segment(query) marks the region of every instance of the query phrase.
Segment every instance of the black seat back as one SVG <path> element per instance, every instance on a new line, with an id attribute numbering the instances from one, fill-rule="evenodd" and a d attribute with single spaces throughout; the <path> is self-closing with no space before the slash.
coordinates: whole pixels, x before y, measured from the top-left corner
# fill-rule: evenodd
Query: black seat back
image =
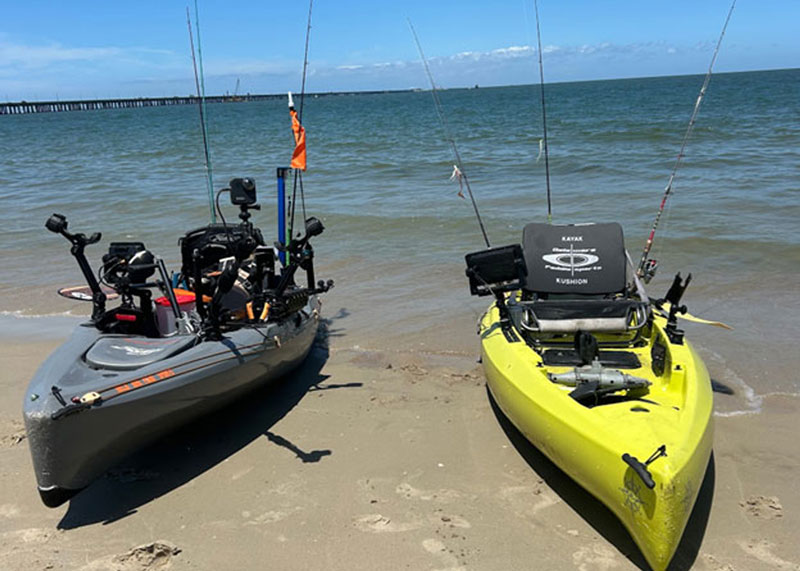
<path id="1" fill-rule="evenodd" d="M 622 228 L 619 223 L 608 223 L 577 225 L 551 225 L 543 223 L 530 223 L 523 229 L 523 248 L 526 265 L 528 270 L 523 289 L 544 296 L 548 294 L 569 294 L 592 296 L 622 292 L 626 285 L 626 258 Z"/>

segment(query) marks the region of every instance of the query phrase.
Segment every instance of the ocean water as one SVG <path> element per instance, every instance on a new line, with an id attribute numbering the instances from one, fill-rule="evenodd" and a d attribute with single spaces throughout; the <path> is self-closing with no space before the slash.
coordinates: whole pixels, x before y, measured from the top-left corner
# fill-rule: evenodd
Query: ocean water
<path id="1" fill-rule="evenodd" d="M 477 353 L 474 323 L 486 304 L 469 296 L 463 272 L 463 255 L 484 246 L 470 202 L 457 197 L 458 186 L 448 180 L 454 162 L 428 92 L 307 97 L 303 117 L 308 134 L 309 168 L 304 177 L 307 213 L 320 217 L 328 229 L 316 242 L 318 277 L 337 281 L 324 306 L 340 343 L 367 348 Z M 694 275 L 685 300 L 691 312 L 731 324 L 735 331 L 690 325 L 687 333 L 704 356 L 714 379 L 733 388 L 742 399 L 726 413 L 757 409 L 759 398 L 768 392 L 800 392 L 800 358 L 795 346 L 800 334 L 800 69 L 714 75 L 652 250 L 662 267 L 648 290 L 661 296 L 677 271 Z M 71 231 L 103 232 L 103 242 L 86 250 L 93 264 L 99 261 L 110 240 L 141 240 L 177 270 L 177 237 L 209 220 L 198 109 L 191 106 L 0 116 L 0 311 L 5 332 L 35 329 L 36 316 L 86 313 L 89 307 L 54 295 L 58 287 L 83 281 L 65 240 L 45 231 L 44 222 L 53 211 L 68 215 Z M 704 77 L 674 77 L 552 84 L 546 86 L 554 222 L 620 221 L 629 251 L 638 260 Z M 536 161 L 542 133 L 538 85 L 441 91 L 440 97 L 493 246 L 518 242 L 525 223 L 546 220 L 544 160 Z M 234 175 L 255 177 L 263 210 L 253 217 L 268 237 L 275 237 L 275 167 L 287 165 L 293 144 L 285 101 L 209 104 L 208 111 L 215 189 L 223 188 Z M 236 220 L 236 209 L 226 207 L 227 219 Z"/>

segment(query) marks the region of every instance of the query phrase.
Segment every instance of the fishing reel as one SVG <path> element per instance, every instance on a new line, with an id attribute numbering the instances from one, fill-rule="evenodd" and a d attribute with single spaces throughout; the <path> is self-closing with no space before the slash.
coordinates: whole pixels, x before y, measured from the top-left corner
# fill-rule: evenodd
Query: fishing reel
<path id="1" fill-rule="evenodd" d="M 657 260 L 653 259 L 648 259 L 642 269 L 641 274 L 641 279 L 645 284 L 649 284 L 649 283 L 655 275 L 657 271 L 659 265 Z"/>
<path id="2" fill-rule="evenodd" d="M 274 245 L 280 252 L 289 253 L 290 261 L 302 265 L 308 261 L 309 257 L 313 258 L 313 251 L 308 243 L 310 239 L 323 233 L 324 227 L 321 221 L 315 217 L 309 217 L 305 222 L 305 236 L 292 240 L 286 245 L 276 241 Z"/>
<path id="3" fill-rule="evenodd" d="M 282 273 L 280 281 L 274 291 L 275 296 L 281 297 L 289 286 L 294 284 L 294 275 L 298 268 L 305 270 L 308 281 L 308 290 L 313 291 L 320 287 L 325 287 L 329 290 L 332 285 L 316 283 L 313 264 L 314 252 L 309 240 L 323 233 L 324 227 L 321 221 L 315 217 L 309 217 L 305 222 L 305 235 L 300 238 L 291 240 L 287 246 L 275 241 L 275 248 L 288 255 L 287 263 Z"/>

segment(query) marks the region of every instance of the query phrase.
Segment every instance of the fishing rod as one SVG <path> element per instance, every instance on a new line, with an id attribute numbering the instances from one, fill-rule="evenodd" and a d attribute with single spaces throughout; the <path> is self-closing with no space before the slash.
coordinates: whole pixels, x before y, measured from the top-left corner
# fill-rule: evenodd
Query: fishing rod
<path id="1" fill-rule="evenodd" d="M 540 78 L 540 85 L 542 109 L 543 137 L 543 145 L 545 161 L 547 204 L 547 220 L 548 224 L 552 224 L 551 188 L 550 185 L 550 177 L 548 147 L 547 132 L 544 79 L 543 74 L 543 60 L 539 18 L 538 5 L 538 0 L 534 0 L 538 48 L 538 58 Z"/>
<path id="2" fill-rule="evenodd" d="M 444 131 L 446 137 L 451 146 L 456 163 L 453 176 L 458 178 L 459 183 L 463 182 L 466 187 L 476 216 L 487 248 L 491 247 L 488 237 L 466 174 L 464 170 L 460 155 L 455 140 L 451 135 L 442 107 L 431 71 L 414 27 L 410 20 L 407 20 L 412 33 L 428 78 L 431 85 L 433 99 L 440 123 Z"/>
<path id="3" fill-rule="evenodd" d="M 655 260 L 648 260 L 648 256 L 652 247 L 656 230 L 665 207 L 666 202 L 672 191 L 672 187 L 675 176 L 684 156 L 684 152 L 694 127 L 701 103 L 706 93 L 712 73 L 713 66 L 717 57 L 720 47 L 737 0 L 733 0 L 729 10 L 710 62 L 704 81 L 697 99 L 682 141 L 681 147 L 672 170 L 661 201 L 659 209 L 656 215 L 639 263 L 636 275 L 647 282 L 655 273 L 656 264 Z"/>
<path id="4" fill-rule="evenodd" d="M 309 4 L 306 33 L 304 55 L 304 60 L 301 85 L 300 102 L 298 112 L 298 121 L 302 124 L 302 118 L 306 83 L 308 62 L 309 44 L 310 37 L 313 0 L 309 0 Z M 293 232 L 295 216 L 296 200 L 296 193 L 299 185 L 303 218 L 304 221 L 307 217 L 306 212 L 302 174 L 301 169 L 294 169 L 294 174 L 293 189 L 291 198 L 290 209 L 289 239 L 291 239 Z M 290 94 L 290 108 L 293 107 Z"/>
<path id="5" fill-rule="evenodd" d="M 201 84 L 202 70 L 202 57 L 200 49 L 199 21 L 198 16 L 197 2 L 195 0 L 195 6 L 198 42 L 198 50 L 200 57 L 200 76 L 198 76 L 198 66 L 195 53 L 191 21 L 190 17 L 189 6 L 186 7 L 187 21 L 195 80 L 198 97 L 198 105 L 204 149 L 205 166 L 207 178 L 207 182 L 209 197 L 209 203 L 211 222 L 216 223 L 216 215 L 214 207 L 213 179 L 207 132 L 207 127 L 205 109 L 205 99 L 204 84 Z"/>

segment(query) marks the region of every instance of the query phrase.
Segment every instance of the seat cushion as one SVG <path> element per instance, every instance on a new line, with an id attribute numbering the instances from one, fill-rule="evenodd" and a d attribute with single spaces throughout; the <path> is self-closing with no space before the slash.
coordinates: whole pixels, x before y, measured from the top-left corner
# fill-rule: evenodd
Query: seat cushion
<path id="1" fill-rule="evenodd" d="M 124 337 L 103 337 L 97 340 L 87 352 L 84 358 L 88 365 L 95 368 L 117 370 L 130 370 L 139 368 L 170 357 L 188 348 L 194 344 L 196 339 L 195 335 L 182 335 L 166 338 Z"/>
<path id="2" fill-rule="evenodd" d="M 618 223 L 574 225 L 552 225 L 541 223 L 532 223 L 525 226 L 523 233 L 523 248 L 528 274 L 525 280 L 524 290 L 541 294 L 571 294 L 586 295 L 609 294 L 623 291 L 626 283 L 626 259 L 622 229 Z"/>

